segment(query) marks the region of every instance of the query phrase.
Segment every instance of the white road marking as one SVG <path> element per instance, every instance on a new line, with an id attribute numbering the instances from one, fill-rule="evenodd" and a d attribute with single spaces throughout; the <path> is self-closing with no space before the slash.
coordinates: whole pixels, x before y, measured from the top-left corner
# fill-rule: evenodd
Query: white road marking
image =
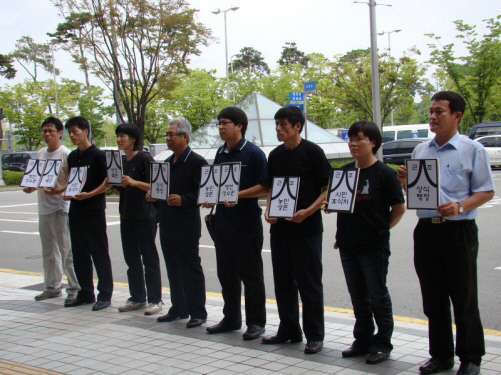
<path id="1" fill-rule="evenodd" d="M 120 223 L 120 221 L 114 221 L 112 222 L 107 222 L 107 226 L 115 225 L 119 225 Z"/>
<path id="2" fill-rule="evenodd" d="M 36 220 L 24 220 L 8 219 L 0 219 L 0 221 L 11 222 L 15 222 L 32 223 L 37 223 L 40 221 Z"/>
<path id="3" fill-rule="evenodd" d="M 39 235 L 39 232 L 28 232 L 12 231 L 0 231 L 3 233 L 19 234 L 34 235 Z"/>
<path id="4" fill-rule="evenodd" d="M 500 270 L 501 270 L 501 267 L 497 267 L 493 269 Z"/>
<path id="5" fill-rule="evenodd" d="M 10 205 L 4 206 L 0 206 L 0 208 L 7 208 L 16 207 L 29 206 L 38 205 L 38 203 L 30 203 L 26 204 Z"/>

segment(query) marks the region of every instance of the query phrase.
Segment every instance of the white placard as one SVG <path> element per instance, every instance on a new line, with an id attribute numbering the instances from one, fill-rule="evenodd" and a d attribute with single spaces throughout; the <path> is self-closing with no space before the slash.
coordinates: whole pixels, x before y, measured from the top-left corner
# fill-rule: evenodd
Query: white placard
<path id="1" fill-rule="evenodd" d="M 108 183 L 114 185 L 121 185 L 122 173 L 123 175 L 122 166 L 122 161 L 121 154 L 119 150 L 106 150 L 105 153 L 106 157 L 107 169 L 107 173 Z"/>
<path id="2" fill-rule="evenodd" d="M 232 163 L 221 163 L 220 179 L 218 199 L 218 203 L 224 203 L 226 201 L 236 204 L 238 201 L 238 196 L 240 180 L 241 166 L 241 162 L 236 162 Z"/>
<path id="3" fill-rule="evenodd" d="M 361 169 L 343 169 L 333 168 L 331 172 L 328 195 L 327 198 L 328 203 L 325 209 L 329 212 L 338 212 L 353 213 L 360 170 Z"/>
<path id="4" fill-rule="evenodd" d="M 220 177 L 220 173 L 221 165 L 206 165 L 201 167 L 201 183 L 200 185 L 197 203 L 201 205 L 206 201 L 210 204 L 217 204 L 219 188 Z"/>
<path id="5" fill-rule="evenodd" d="M 80 194 L 81 191 L 85 184 L 87 175 L 87 169 L 86 165 L 81 167 L 77 167 L 71 168 L 69 173 L 68 182 L 65 192 L 65 196 L 70 197 Z"/>
<path id="6" fill-rule="evenodd" d="M 56 159 L 50 159 L 46 162 L 42 177 L 39 184 L 39 188 L 53 188 L 56 184 L 57 180 L 62 164 L 62 160 Z"/>
<path id="7" fill-rule="evenodd" d="M 435 210 L 439 204 L 439 159 L 406 159 L 407 175 L 407 209 L 424 209 Z"/>
<path id="8" fill-rule="evenodd" d="M 38 188 L 38 186 L 42 177 L 43 172 L 46 162 L 46 160 L 33 159 L 29 159 L 20 185 L 22 187 Z"/>
<path id="9" fill-rule="evenodd" d="M 151 162 L 150 185 L 150 196 L 152 199 L 163 200 L 167 200 L 169 192 L 170 167 L 169 163 L 165 163 Z"/>
<path id="10" fill-rule="evenodd" d="M 296 210 L 299 187 L 300 179 L 299 177 L 273 177 L 273 180 L 271 192 L 270 206 L 269 207 L 268 216 L 274 218 L 289 218 L 293 216 Z"/>

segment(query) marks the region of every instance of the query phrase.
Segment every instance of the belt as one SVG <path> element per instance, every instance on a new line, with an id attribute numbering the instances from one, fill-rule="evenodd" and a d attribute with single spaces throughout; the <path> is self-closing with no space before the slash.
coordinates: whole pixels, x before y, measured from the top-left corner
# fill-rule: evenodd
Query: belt
<path id="1" fill-rule="evenodd" d="M 442 217 L 432 217 L 430 218 L 421 218 L 420 217 L 419 222 L 436 224 L 449 223 L 469 222 L 474 220 L 467 220 L 469 219 L 463 220 L 448 220 Z"/>

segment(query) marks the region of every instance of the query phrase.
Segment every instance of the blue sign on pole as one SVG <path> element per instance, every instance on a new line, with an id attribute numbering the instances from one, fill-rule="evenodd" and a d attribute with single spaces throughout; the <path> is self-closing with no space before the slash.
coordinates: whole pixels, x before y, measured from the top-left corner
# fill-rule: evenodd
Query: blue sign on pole
<path id="1" fill-rule="evenodd" d="M 304 91 L 307 95 L 308 94 L 312 93 L 316 91 L 316 81 L 309 81 L 304 83 Z"/>
<path id="2" fill-rule="evenodd" d="M 303 92 L 289 92 L 289 101 L 292 102 L 304 102 L 304 96 Z"/>
<path id="3" fill-rule="evenodd" d="M 302 111 L 304 111 L 304 106 L 303 104 L 289 103 L 285 105 L 287 106 L 285 107 L 289 107 L 293 106 L 297 107 Z"/>

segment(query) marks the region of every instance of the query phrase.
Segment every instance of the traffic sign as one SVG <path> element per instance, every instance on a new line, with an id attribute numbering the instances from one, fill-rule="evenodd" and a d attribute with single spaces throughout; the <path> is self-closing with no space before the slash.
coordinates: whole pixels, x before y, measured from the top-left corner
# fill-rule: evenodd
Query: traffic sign
<path id="1" fill-rule="evenodd" d="M 304 83 L 304 92 L 305 94 L 309 94 L 315 92 L 316 92 L 316 81 L 309 81 Z"/>
<path id="2" fill-rule="evenodd" d="M 303 104 L 293 103 L 289 103 L 285 105 L 287 106 L 285 107 L 289 107 L 293 106 L 297 107 L 302 111 L 304 111 L 304 106 Z"/>
<path id="3" fill-rule="evenodd" d="M 292 104 L 293 103 L 299 104 L 304 102 L 304 96 L 303 92 L 289 92 L 289 100 Z"/>

